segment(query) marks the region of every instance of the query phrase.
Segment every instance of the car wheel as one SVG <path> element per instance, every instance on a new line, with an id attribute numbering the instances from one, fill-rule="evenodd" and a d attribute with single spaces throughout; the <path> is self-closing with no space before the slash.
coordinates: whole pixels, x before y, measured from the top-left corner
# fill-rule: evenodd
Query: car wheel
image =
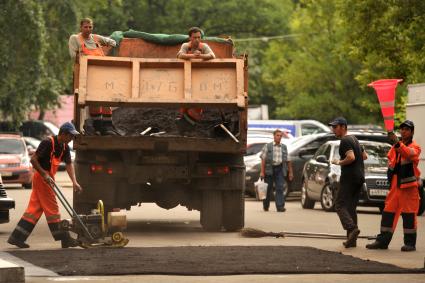
<path id="1" fill-rule="evenodd" d="M 330 184 L 326 184 L 323 188 L 321 194 L 321 205 L 324 210 L 328 212 L 335 211 L 334 205 L 334 195 L 332 190 L 329 185 Z"/>
<path id="2" fill-rule="evenodd" d="M 301 204 L 302 208 L 307 209 L 313 209 L 316 202 L 308 197 L 307 189 L 305 181 L 304 180 L 301 190 Z"/>

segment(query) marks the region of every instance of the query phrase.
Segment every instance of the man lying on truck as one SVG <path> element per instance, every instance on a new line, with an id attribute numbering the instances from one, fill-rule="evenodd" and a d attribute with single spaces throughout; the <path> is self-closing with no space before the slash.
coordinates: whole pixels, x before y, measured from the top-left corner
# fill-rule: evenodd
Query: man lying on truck
<path id="1" fill-rule="evenodd" d="M 197 59 L 209 60 L 215 58 L 215 55 L 209 46 L 205 43 L 201 42 L 203 32 L 200 28 L 196 27 L 190 28 L 188 33 L 190 41 L 182 44 L 180 51 L 177 54 L 177 58 L 186 60 Z M 181 117 L 179 119 L 186 121 L 190 124 L 193 125 L 202 118 L 203 108 L 180 108 L 180 113 Z"/>
<path id="2" fill-rule="evenodd" d="M 93 26 L 93 21 L 89 18 L 85 18 L 80 21 L 80 33 L 72 35 L 69 39 L 69 51 L 71 57 L 75 62 L 79 55 L 105 56 L 102 46 L 110 46 L 115 47 L 117 43 L 113 39 L 95 34 L 92 34 Z M 102 135 L 116 135 L 112 122 L 112 107 L 96 106 L 90 106 L 89 109 L 90 118 L 95 132 Z M 85 125 L 86 133 L 90 134 L 93 130 Z"/>
<path id="3" fill-rule="evenodd" d="M 203 35 L 203 31 L 197 27 L 190 28 L 188 33 L 190 41 L 182 44 L 180 51 L 177 54 L 177 58 L 182 59 L 188 60 L 193 59 L 200 59 L 207 60 L 214 59 L 215 55 L 209 46 L 205 43 L 201 42 L 201 39 Z"/>

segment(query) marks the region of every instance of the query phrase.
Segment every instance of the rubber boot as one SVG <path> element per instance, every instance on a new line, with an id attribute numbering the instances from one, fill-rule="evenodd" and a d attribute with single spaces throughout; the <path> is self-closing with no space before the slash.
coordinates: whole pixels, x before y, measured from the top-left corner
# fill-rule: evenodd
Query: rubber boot
<path id="1" fill-rule="evenodd" d="M 64 248 L 76 247 L 79 246 L 79 241 L 78 241 L 70 236 L 69 232 L 64 232 L 64 235 L 62 239 L 61 240 L 61 247 Z"/>
<path id="2" fill-rule="evenodd" d="M 392 232 L 381 232 L 377 237 L 377 238 L 374 243 L 368 244 L 367 243 L 366 248 L 369 249 L 388 249 L 388 246 L 391 241 L 393 234 Z"/>
<path id="3" fill-rule="evenodd" d="M 101 123 L 101 130 L 100 128 L 101 135 L 117 135 L 117 132 L 116 132 L 112 122 L 112 120 L 102 120 Z"/>
<path id="4" fill-rule="evenodd" d="M 84 128 L 84 134 L 89 135 L 96 135 L 96 129 L 94 124 L 94 120 L 91 118 L 89 118 L 84 121 L 83 130 Z M 99 132 L 98 134 L 100 134 Z"/>
<path id="5" fill-rule="evenodd" d="M 31 233 L 33 229 L 35 226 L 35 224 L 29 222 L 23 219 L 21 219 L 12 233 L 9 237 L 7 241 L 9 244 L 14 245 L 20 248 L 29 248 L 30 246 L 26 243 L 25 242 L 28 237 Z"/>
<path id="6" fill-rule="evenodd" d="M 102 131 L 103 127 L 102 122 L 104 122 L 100 119 L 93 119 L 93 123 L 94 133 L 96 135 L 102 135 Z"/>
<path id="7" fill-rule="evenodd" d="M 415 251 L 416 249 L 416 241 L 417 235 L 416 233 L 412 233 L 406 234 L 405 232 L 404 237 L 404 246 L 401 247 L 401 251 L 407 252 L 411 251 Z"/>
<path id="8" fill-rule="evenodd" d="M 343 243 L 343 244 L 345 248 L 349 248 L 356 247 L 357 243 L 357 239 L 359 234 L 360 234 L 360 230 L 357 228 L 352 229 L 354 230 L 347 231 L 347 241 Z"/>

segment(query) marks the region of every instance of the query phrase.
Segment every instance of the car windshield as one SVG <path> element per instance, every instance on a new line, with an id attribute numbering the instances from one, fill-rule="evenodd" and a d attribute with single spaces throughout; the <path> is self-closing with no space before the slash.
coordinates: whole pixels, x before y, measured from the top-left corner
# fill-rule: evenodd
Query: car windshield
<path id="1" fill-rule="evenodd" d="M 366 152 L 368 156 L 368 158 L 364 161 L 365 167 L 386 167 L 388 161 L 387 154 L 391 147 L 390 145 L 382 144 L 377 145 L 373 144 L 364 144 L 364 147 Z"/>
<path id="2" fill-rule="evenodd" d="M 368 158 L 364 161 L 365 167 L 386 167 L 388 164 L 387 154 L 391 147 L 390 145 L 382 143 L 376 144 L 362 143 L 361 145 L 363 146 L 368 156 Z M 338 159 L 340 158 L 339 153 L 339 146 L 335 146 L 334 158 Z"/>
<path id="3" fill-rule="evenodd" d="M 23 142 L 17 139 L 0 139 L 0 153 L 3 154 L 21 154 L 25 152 L 25 147 Z"/>

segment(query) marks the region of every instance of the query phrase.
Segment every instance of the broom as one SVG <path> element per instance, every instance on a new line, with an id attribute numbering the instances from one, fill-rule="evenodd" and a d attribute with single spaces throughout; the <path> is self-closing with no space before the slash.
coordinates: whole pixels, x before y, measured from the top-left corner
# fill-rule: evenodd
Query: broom
<path id="1" fill-rule="evenodd" d="M 283 237 L 281 238 L 285 237 L 285 234 L 282 232 L 266 232 L 258 229 L 252 228 L 242 228 L 240 232 L 243 237 L 256 238 L 266 237 L 269 236 L 278 238 Z"/>
<path id="2" fill-rule="evenodd" d="M 332 239 L 346 239 L 347 237 L 346 235 L 336 234 L 319 233 L 303 232 L 267 232 L 254 228 L 243 228 L 240 232 L 242 237 L 254 238 L 258 238 L 265 237 L 269 236 L 279 238 L 290 237 L 309 238 Z M 357 238 L 369 239 L 367 240 L 372 240 L 376 239 L 376 236 L 360 236 Z"/>

